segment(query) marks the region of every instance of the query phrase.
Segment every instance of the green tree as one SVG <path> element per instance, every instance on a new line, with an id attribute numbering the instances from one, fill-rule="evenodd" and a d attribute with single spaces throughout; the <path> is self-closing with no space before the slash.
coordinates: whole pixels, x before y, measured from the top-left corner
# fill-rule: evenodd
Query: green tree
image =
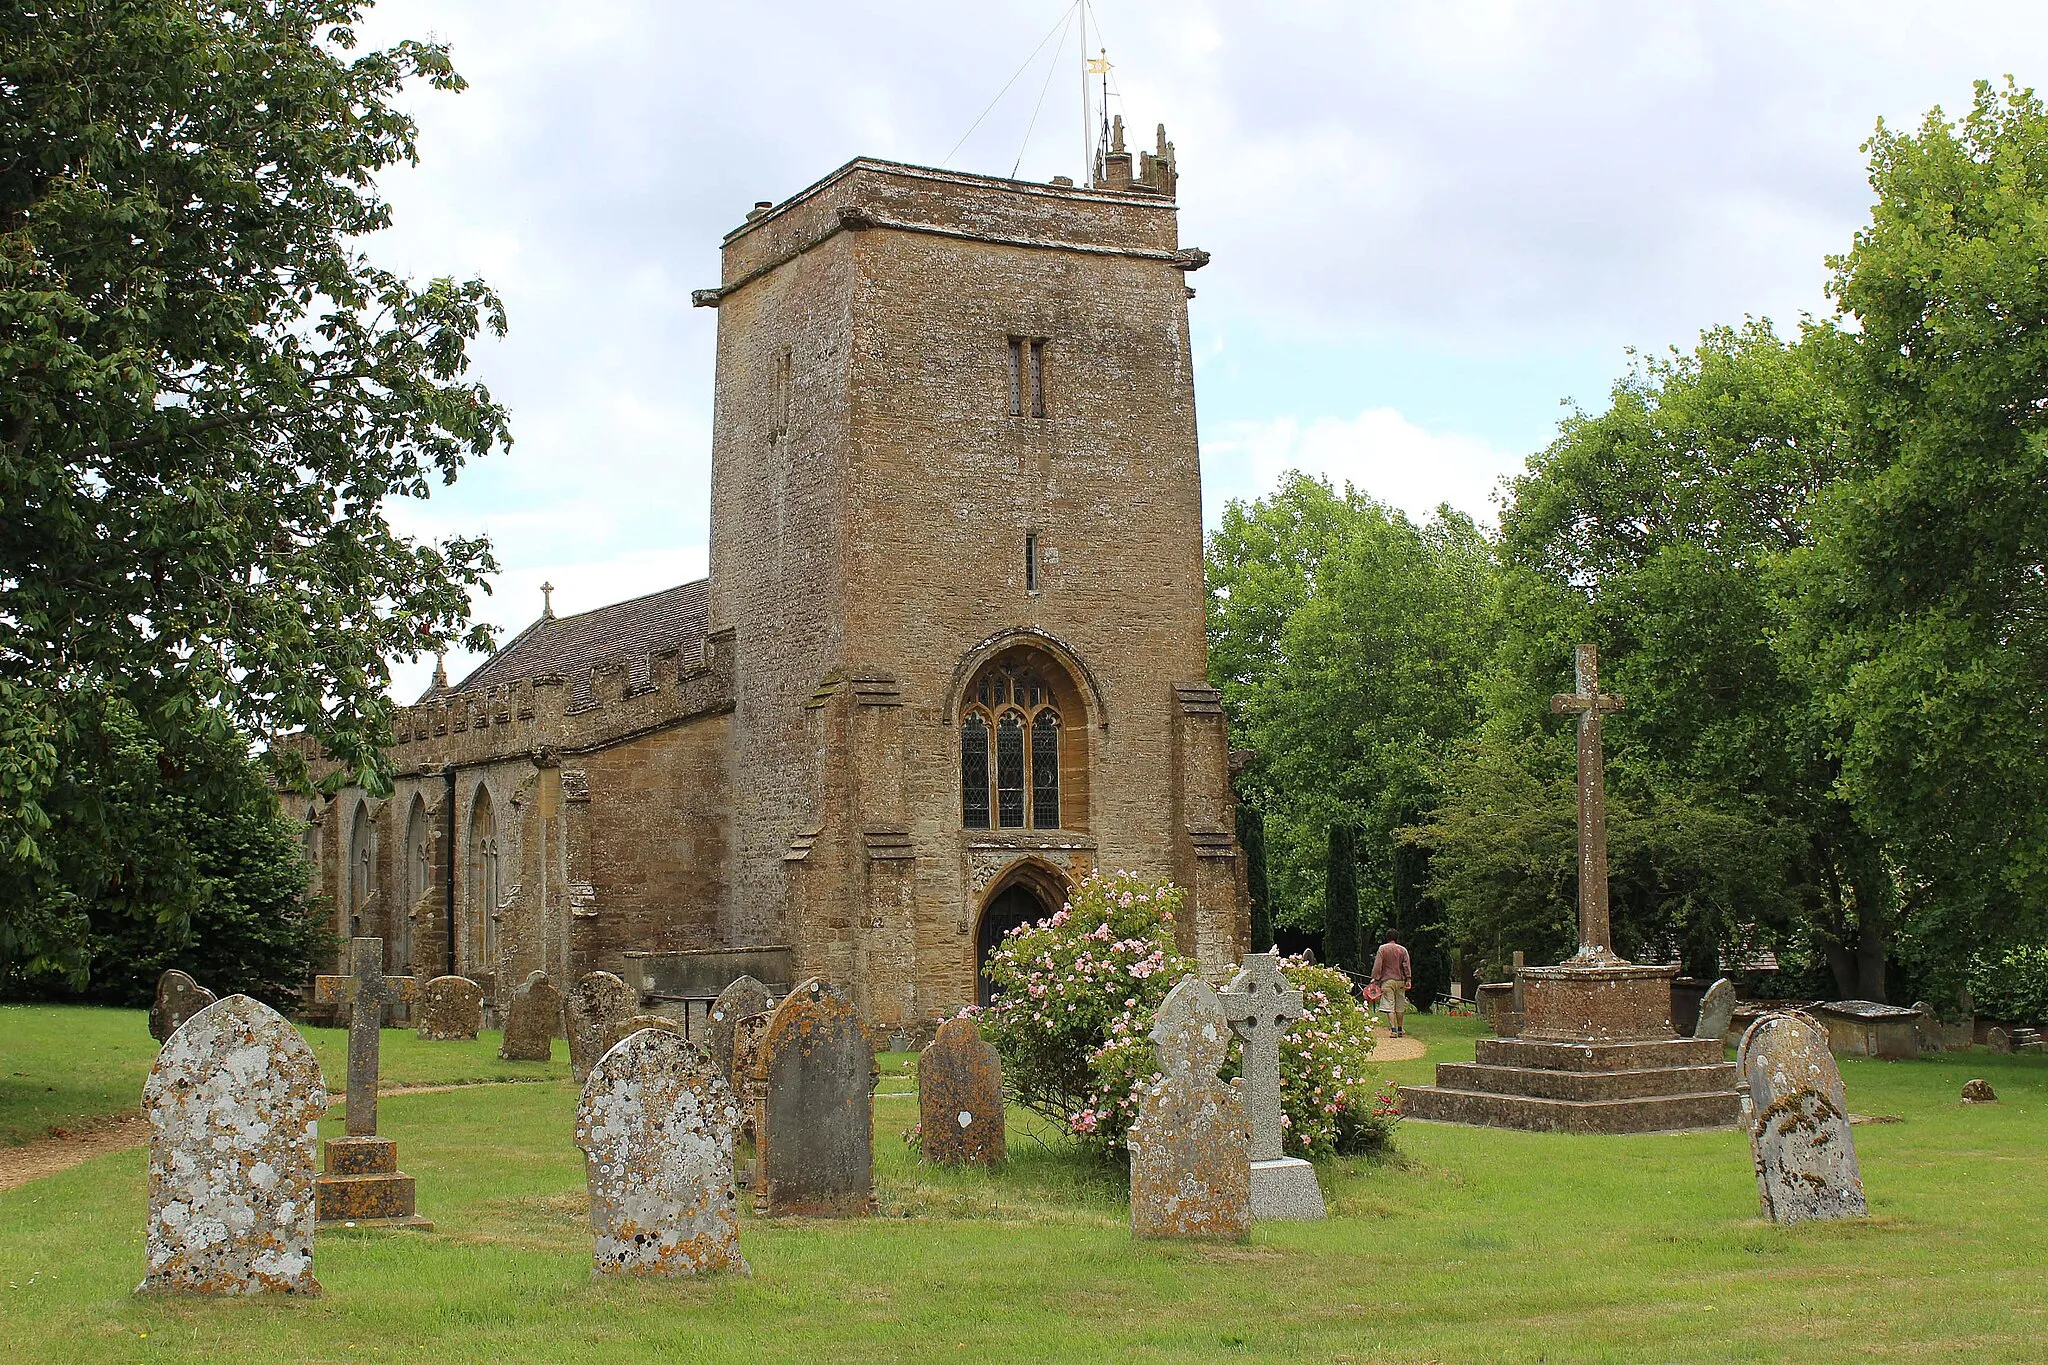
<path id="1" fill-rule="evenodd" d="M 415 126 L 395 100 L 414 78 L 446 91 L 463 86 L 442 46 L 412 42 L 356 54 L 356 0 L 263 0 L 229 8 L 206 0 L 55 0 L 0 9 L 0 374 L 0 733 L 0 970 L 85 975 L 91 912 L 105 885 L 76 880 L 93 823 L 57 798 L 66 774 L 114 776 L 96 739 L 114 708 L 167 752 L 198 730 L 261 738 L 308 728 L 366 785 L 379 786 L 378 745 L 389 736 L 386 661 L 461 641 L 483 648 L 487 633 L 468 628 L 468 594 L 494 566 L 484 541 L 460 537 L 429 544 L 395 533 L 383 512 L 389 497 L 420 497 L 508 439 L 505 411 L 467 373 L 470 343 L 505 326 L 499 299 L 479 280 L 414 285 L 370 263 L 356 243 L 390 222 L 373 182 L 381 168 L 416 159 Z M 191 797 L 231 806 L 227 785 Z"/>
<path id="2" fill-rule="evenodd" d="M 1338 824 L 1328 830 L 1324 893 L 1322 942 L 1326 964 L 1341 970 L 1355 972 L 1360 968 L 1360 919 L 1354 832 L 1348 825 Z"/>
<path id="3" fill-rule="evenodd" d="M 1866 148 L 1877 202 L 1849 252 L 1832 260 L 1831 292 L 1845 316 L 1815 336 L 1850 414 L 1846 476 L 1817 503 L 1812 541 L 1790 558 L 1785 579 L 1795 604 L 1778 637 L 1781 654 L 1816 696 L 1827 751 L 1840 767 L 1837 789 L 1884 852 L 1869 874 L 1890 886 L 1902 950 L 1942 987 L 1958 986 L 1970 949 L 2040 939 L 2040 907 L 2048 902 L 2048 734 L 2039 700 L 2048 689 L 2048 266 L 2048 112 L 2033 93 L 2008 84 L 2002 91 L 1980 82 L 1970 112 L 1953 124 L 1936 108 L 1914 135 L 1880 125 Z"/>
<path id="4" fill-rule="evenodd" d="M 1247 888 L 1250 913 L 1251 951 L 1263 952 L 1274 947 L 1274 938 L 1267 870 L 1263 817 L 1255 807 L 1240 801 L 1236 808 L 1237 838 L 1245 859 Z"/>

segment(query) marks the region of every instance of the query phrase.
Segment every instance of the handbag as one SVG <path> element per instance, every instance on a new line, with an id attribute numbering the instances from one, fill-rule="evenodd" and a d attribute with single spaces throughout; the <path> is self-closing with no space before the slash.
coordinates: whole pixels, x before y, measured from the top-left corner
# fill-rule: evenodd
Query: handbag
<path id="1" fill-rule="evenodd" d="M 1381 999 L 1382 990 L 1379 984 L 1375 982 L 1370 982 L 1363 989 L 1364 999 L 1369 1003 L 1376 1003 Z"/>

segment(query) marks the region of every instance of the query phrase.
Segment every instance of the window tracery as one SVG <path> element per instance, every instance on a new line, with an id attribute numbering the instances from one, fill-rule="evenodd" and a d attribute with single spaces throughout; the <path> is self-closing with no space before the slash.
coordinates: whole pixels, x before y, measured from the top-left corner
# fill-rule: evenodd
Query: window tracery
<path id="1" fill-rule="evenodd" d="M 1060 718 L 1056 698 L 1043 673 L 1027 662 L 989 665 L 975 682 L 960 720 L 963 825 L 969 829 L 1060 828 Z"/>

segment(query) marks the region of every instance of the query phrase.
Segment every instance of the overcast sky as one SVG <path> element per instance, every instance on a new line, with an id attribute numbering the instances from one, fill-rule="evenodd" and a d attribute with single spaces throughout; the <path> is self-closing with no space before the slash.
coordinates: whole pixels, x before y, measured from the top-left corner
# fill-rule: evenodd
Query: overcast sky
<path id="1" fill-rule="evenodd" d="M 1209 524 L 1229 498 L 1257 496 L 1293 466 L 1349 482 L 1420 517 L 1444 501 L 1491 520 L 1494 486 L 1549 440 L 1566 399 L 1597 410 L 1632 348 L 1689 345 L 1703 326 L 1765 314 L 1789 332 L 1802 312 L 1825 312 L 1823 256 L 1846 247 L 1870 204 L 1860 147 L 1878 119 L 1914 125 L 1935 104 L 1960 113 L 1977 78 L 2041 79 L 2048 6 L 2037 3 L 1712 3 L 1539 0 L 1173 4 L 1102 0 L 1091 7 L 1115 68 L 1113 101 L 1145 145 L 1163 120 L 1181 156 L 1181 240 L 1214 253 L 1191 306 Z M 417 276 L 483 274 L 507 299 L 511 337 L 478 347 L 477 370 L 512 411 L 515 450 L 476 464 L 428 504 L 395 503 L 394 520 L 424 534 L 488 531 L 504 568 L 480 618 L 514 631 L 537 615 L 544 578 L 563 614 L 669 586 L 706 572 L 714 310 L 691 308 L 688 291 L 717 282 L 719 240 L 756 200 L 781 200 L 858 154 L 1035 179 L 1082 172 L 1077 46 L 1066 1 L 694 3 L 683 0 L 385 0 L 364 39 L 434 36 L 449 43 L 470 90 L 408 98 L 422 128 L 422 164 L 385 177 L 398 226 L 367 244 L 374 260 Z M 1046 45 L 949 161 L 946 154 L 1047 35 Z M 407 701 L 424 686 L 432 662 L 398 668 L 394 691 Z"/>

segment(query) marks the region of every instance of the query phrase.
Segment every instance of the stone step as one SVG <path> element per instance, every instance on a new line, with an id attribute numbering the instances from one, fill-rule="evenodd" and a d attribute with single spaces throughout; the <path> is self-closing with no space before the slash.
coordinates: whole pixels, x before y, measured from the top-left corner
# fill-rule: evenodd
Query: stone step
<path id="1" fill-rule="evenodd" d="M 396 1140 L 377 1136 L 349 1136 L 327 1140 L 325 1147 L 325 1173 L 334 1176 L 395 1174 L 397 1170 Z"/>
<path id="2" fill-rule="evenodd" d="M 400 1173 L 390 1174 L 322 1175 L 315 1178 L 316 1221 L 321 1224 L 413 1218 L 416 1213 L 416 1194 L 414 1177 Z"/>
<path id="3" fill-rule="evenodd" d="M 1590 1073 L 1717 1065 L 1727 1060 L 1724 1045 L 1721 1039 L 1677 1039 L 1638 1042 L 1586 1043 L 1542 1041 L 1525 1038 L 1477 1039 L 1474 1052 L 1478 1063 L 1493 1066 Z"/>
<path id="4" fill-rule="evenodd" d="M 1631 1069 L 1611 1072 L 1588 1072 L 1488 1065 L 1477 1063 L 1448 1063 L 1437 1066 L 1437 1089 L 1576 1101 L 1623 1099 L 1733 1091 L 1738 1083 L 1734 1064 L 1719 1062 L 1709 1065 Z"/>
<path id="5" fill-rule="evenodd" d="M 1436 1086 L 1401 1087 L 1402 1110 L 1406 1118 L 1531 1131 L 1613 1134 L 1725 1128 L 1738 1123 L 1741 1103 L 1735 1090 L 1608 1100 L 1567 1100 L 1444 1089 Z"/>

